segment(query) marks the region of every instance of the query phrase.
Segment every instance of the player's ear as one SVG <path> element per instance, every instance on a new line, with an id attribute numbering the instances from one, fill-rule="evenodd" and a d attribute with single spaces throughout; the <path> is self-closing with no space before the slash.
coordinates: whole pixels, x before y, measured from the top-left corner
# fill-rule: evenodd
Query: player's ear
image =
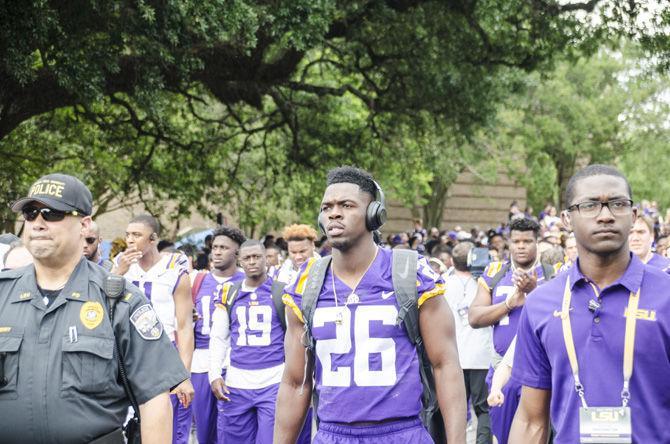
<path id="1" fill-rule="evenodd" d="M 561 213 L 561 220 L 564 226 L 564 227 L 568 229 L 568 231 L 574 231 L 572 230 L 570 214 L 568 210 L 563 210 Z"/>

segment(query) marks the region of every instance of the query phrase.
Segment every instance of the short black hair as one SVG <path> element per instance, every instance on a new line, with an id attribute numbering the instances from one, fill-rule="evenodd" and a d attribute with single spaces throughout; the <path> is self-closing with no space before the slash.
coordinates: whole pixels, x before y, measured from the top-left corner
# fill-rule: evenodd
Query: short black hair
<path id="1" fill-rule="evenodd" d="M 511 221 L 509 226 L 510 232 L 514 231 L 518 231 L 523 232 L 532 231 L 536 240 L 540 230 L 540 226 L 537 222 L 532 219 L 524 218 L 518 218 Z"/>
<path id="2" fill-rule="evenodd" d="M 227 237 L 235 242 L 240 247 L 247 239 L 243 232 L 240 229 L 223 225 L 221 225 L 214 230 L 212 234 L 212 240 L 219 236 L 223 236 Z"/>
<path id="3" fill-rule="evenodd" d="M 261 241 L 254 239 L 249 239 L 247 240 L 241 244 L 240 249 L 241 250 L 245 248 L 260 246 L 263 251 L 265 251 L 265 247 Z"/>
<path id="4" fill-rule="evenodd" d="M 377 186 L 376 186 L 372 175 L 368 172 L 359 168 L 348 166 L 342 166 L 330 170 L 327 175 L 327 186 L 339 183 L 349 183 L 358 185 L 361 190 L 371 195 L 373 200 L 377 199 Z"/>
<path id="5" fill-rule="evenodd" d="M 160 237 L 160 229 L 161 231 L 160 223 L 157 218 L 149 214 L 141 214 L 131 219 L 129 223 L 139 223 L 143 224 L 147 226 L 155 233 Z"/>
<path id="6" fill-rule="evenodd" d="M 626 184 L 629 196 L 632 200 L 632 189 L 626 177 L 617 169 L 611 166 L 602 164 L 592 164 L 580 170 L 573 175 L 568 182 L 565 196 L 566 208 L 572 206 L 575 195 L 575 188 L 578 181 L 587 177 L 602 175 L 607 175 L 623 179 Z"/>

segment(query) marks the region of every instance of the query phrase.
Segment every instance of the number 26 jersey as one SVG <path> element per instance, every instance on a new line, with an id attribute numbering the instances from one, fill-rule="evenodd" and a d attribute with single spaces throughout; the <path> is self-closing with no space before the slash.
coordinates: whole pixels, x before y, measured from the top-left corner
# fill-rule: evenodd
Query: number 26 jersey
<path id="1" fill-rule="evenodd" d="M 397 325 L 398 309 L 392 282 L 392 251 L 380 248 L 375 259 L 356 289 L 352 289 L 332 274 L 332 268 L 327 271 L 314 313 L 312 333 L 316 343 L 315 387 L 319 396 L 317 415 L 321 421 L 343 423 L 381 421 L 393 418 L 417 416 L 420 412 L 422 388 L 419 369 L 419 360 L 414 346 L 410 341 L 403 325 Z M 443 281 L 430 267 L 425 259 L 420 257 L 416 276 L 419 306 L 428 299 L 444 293 Z M 301 319 L 300 304 L 312 263 L 304 264 L 298 279 L 285 290 L 284 302 Z"/>

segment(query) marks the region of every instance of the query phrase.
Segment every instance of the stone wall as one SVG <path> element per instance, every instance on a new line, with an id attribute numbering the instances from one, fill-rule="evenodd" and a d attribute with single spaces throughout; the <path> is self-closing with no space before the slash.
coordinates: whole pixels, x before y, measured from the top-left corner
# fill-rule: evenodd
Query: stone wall
<path id="1" fill-rule="evenodd" d="M 442 229 L 453 229 L 457 224 L 466 229 L 476 226 L 483 230 L 507 221 L 510 203 L 515 199 L 519 204 L 521 209 L 525 209 L 526 201 L 526 189 L 515 184 L 509 177 L 500 176 L 495 184 L 485 184 L 473 174 L 465 172 L 461 174 L 449 189 L 443 217 Z M 391 201 L 387 203 L 389 216 L 389 220 L 382 230 L 385 235 L 413 229 L 413 210 L 404 206 L 398 202 Z M 416 207 L 414 213 L 421 218 L 421 207 Z"/>

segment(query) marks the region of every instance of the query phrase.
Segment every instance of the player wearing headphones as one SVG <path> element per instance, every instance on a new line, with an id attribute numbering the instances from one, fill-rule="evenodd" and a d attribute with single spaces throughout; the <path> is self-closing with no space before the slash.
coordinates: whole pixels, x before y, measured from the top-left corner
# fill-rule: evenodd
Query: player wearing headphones
<path id="1" fill-rule="evenodd" d="M 321 424 L 313 443 L 373 443 L 382 440 L 387 444 L 434 442 L 420 421 L 422 385 L 417 352 L 405 329 L 397 325 L 398 309 L 392 279 L 392 251 L 376 246 L 372 233 L 383 224 L 386 218 L 382 192 L 369 173 L 353 167 L 342 167 L 329 171 L 326 190 L 322 200 L 319 222 L 332 247 L 332 258 L 319 291 L 311 321 L 303 318 L 302 304 L 311 271 L 318 268 L 313 260 L 304 264 L 297 280 L 285 290 L 284 301 L 287 306 L 288 327 L 285 339 L 285 366 L 277 401 L 275 427 L 275 443 L 294 443 L 297 437 L 310 404 L 313 380 L 318 397 L 317 414 Z M 419 312 L 419 327 L 436 380 L 437 396 L 450 444 L 465 443 L 465 393 L 454 333 L 454 319 L 444 298 L 441 278 L 434 273 L 424 258 L 420 258 L 416 272 Z M 309 332 L 315 341 L 314 352 L 305 349 L 302 339 L 306 323 L 312 326 Z"/>
<path id="2" fill-rule="evenodd" d="M 168 336 L 177 346 L 181 359 L 189 372 L 194 348 L 194 338 L 192 314 L 193 306 L 190 284 L 188 277 L 188 260 L 182 253 L 161 254 L 157 249 L 160 227 L 155 217 L 148 215 L 139 215 L 131 220 L 126 229 L 126 240 L 128 247 L 121 255 L 117 256 L 112 272 L 123 276 L 142 290 L 151 303 Z M 195 391 L 189 379 L 173 390 L 171 398 L 173 406 L 173 443 L 188 443 L 189 434 L 192 418 L 189 406 Z"/>

